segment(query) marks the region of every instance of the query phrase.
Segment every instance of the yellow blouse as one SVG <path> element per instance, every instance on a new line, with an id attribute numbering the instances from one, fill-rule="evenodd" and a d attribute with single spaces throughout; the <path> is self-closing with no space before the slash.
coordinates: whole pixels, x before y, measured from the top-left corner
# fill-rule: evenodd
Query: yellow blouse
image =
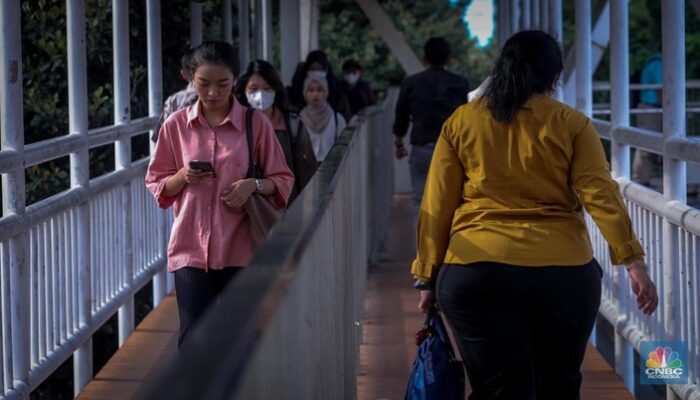
<path id="1" fill-rule="evenodd" d="M 412 273 L 416 279 L 429 280 L 435 267 L 443 263 L 466 264 L 482 261 L 489 261 L 521 266 L 580 265 L 588 263 L 593 255 L 582 206 L 590 213 L 609 244 L 612 264 L 627 264 L 644 256 L 643 250 L 635 235 L 617 184 L 611 177 L 603 148 L 593 125 L 585 115 L 547 96 L 535 95 L 527 102 L 510 125 L 495 121 L 481 100 L 461 106 L 444 124 L 432 158 L 419 215 L 417 239 L 417 256 L 412 265 Z"/>

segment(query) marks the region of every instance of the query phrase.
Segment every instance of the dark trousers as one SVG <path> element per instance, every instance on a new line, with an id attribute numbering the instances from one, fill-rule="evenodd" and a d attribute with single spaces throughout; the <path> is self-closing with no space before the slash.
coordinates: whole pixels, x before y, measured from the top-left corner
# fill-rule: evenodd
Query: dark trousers
<path id="1" fill-rule="evenodd" d="M 578 400 L 582 378 L 580 368 L 600 303 L 602 270 L 596 260 L 582 266 L 521 267 L 489 262 L 482 262 L 465 265 L 444 264 L 439 272 L 436 291 L 438 304 L 446 316 L 453 330 L 473 391 L 468 400 Z"/>
<path id="2" fill-rule="evenodd" d="M 206 271 L 201 269 L 190 267 L 185 267 L 174 272 L 176 294 L 180 323 L 178 342 L 178 349 L 182 349 L 183 344 L 188 334 L 193 328 L 198 320 L 205 312 L 210 303 L 216 300 L 225 287 L 228 282 L 238 273 L 241 268 L 230 267 L 219 270 L 210 270 Z"/>

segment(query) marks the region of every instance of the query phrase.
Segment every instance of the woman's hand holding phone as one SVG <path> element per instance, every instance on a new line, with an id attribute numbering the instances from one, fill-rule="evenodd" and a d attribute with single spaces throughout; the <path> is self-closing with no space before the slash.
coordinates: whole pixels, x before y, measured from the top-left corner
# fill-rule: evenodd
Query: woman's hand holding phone
<path id="1" fill-rule="evenodd" d="M 212 178 L 216 176 L 210 163 L 200 162 L 194 161 L 190 161 L 190 163 L 183 168 L 180 172 L 187 183 L 194 183 L 199 181 L 205 178 Z"/>

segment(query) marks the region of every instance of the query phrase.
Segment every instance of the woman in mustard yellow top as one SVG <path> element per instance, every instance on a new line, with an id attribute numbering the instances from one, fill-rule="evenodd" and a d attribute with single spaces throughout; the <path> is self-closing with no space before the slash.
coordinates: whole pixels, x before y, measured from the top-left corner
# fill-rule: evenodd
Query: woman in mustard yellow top
<path id="1" fill-rule="evenodd" d="M 647 274 L 642 247 L 636 238 L 617 184 L 611 177 L 602 146 L 590 119 L 550 97 L 563 67 L 561 50 L 554 39 L 542 31 L 522 31 L 507 40 L 491 73 L 491 84 L 482 98 L 462 106 L 445 122 L 432 159 L 419 216 L 417 257 L 411 269 L 421 291 L 420 307 L 425 313 L 433 304 L 433 284 L 436 284 L 436 299 L 452 327 L 474 392 L 469 399 L 578 399 L 581 380 L 580 367 L 600 302 L 602 270 L 594 258 L 584 218 L 584 209 L 590 213 L 609 244 L 613 264 L 626 264 L 640 310 L 650 315 L 658 304 L 657 290 Z"/>

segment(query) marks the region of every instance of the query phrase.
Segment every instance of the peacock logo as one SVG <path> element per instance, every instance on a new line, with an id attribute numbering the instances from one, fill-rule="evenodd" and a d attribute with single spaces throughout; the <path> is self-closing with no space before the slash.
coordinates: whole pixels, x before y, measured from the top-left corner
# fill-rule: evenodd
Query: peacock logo
<path id="1" fill-rule="evenodd" d="M 646 355 L 647 359 L 640 357 L 640 363 L 644 364 L 640 370 L 641 384 L 678 384 L 687 383 L 688 372 L 686 366 L 688 353 L 687 348 L 687 343 L 683 342 L 672 342 L 666 341 L 646 342 L 642 341 L 640 349 L 640 356 Z"/>
<path id="2" fill-rule="evenodd" d="M 683 367 L 683 362 L 679 359 L 679 352 L 673 351 L 671 347 L 664 347 L 658 346 L 655 350 L 649 353 L 648 358 L 645 363 L 647 368 L 669 368 L 674 369 Z"/>

